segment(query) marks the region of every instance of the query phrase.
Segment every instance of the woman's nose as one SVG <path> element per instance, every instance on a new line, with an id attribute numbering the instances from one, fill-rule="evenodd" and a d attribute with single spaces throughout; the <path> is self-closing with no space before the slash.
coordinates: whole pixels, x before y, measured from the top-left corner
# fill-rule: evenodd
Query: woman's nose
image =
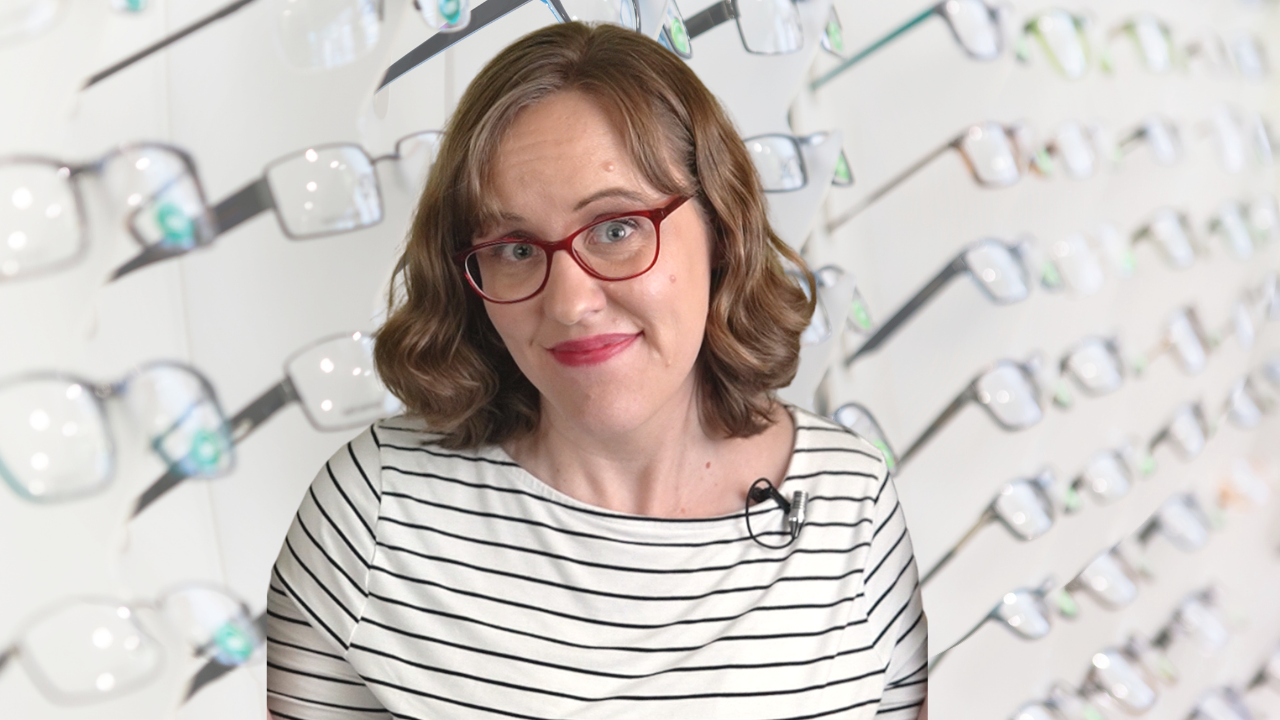
<path id="1" fill-rule="evenodd" d="M 549 277 L 542 293 L 545 312 L 557 321 L 567 325 L 575 324 L 585 317 L 603 308 L 606 301 L 606 296 L 601 286 L 603 282 L 585 271 L 566 250 L 552 254 Z"/>

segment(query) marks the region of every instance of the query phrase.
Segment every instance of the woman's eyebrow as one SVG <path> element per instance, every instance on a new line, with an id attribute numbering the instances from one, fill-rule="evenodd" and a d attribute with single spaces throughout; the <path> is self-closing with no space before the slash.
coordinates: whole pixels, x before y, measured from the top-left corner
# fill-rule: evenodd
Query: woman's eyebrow
<path id="1" fill-rule="evenodd" d="M 574 208 L 575 211 L 581 210 L 594 202 L 603 199 L 616 197 L 634 201 L 641 204 L 647 200 L 645 196 L 633 190 L 619 187 L 602 189 L 579 201 Z"/>

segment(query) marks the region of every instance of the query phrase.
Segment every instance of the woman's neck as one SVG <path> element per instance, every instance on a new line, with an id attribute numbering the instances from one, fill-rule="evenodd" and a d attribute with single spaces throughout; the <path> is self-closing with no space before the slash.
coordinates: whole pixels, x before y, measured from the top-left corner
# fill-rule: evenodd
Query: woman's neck
<path id="1" fill-rule="evenodd" d="M 723 438 L 708 431 L 701 419 L 697 396 L 693 389 L 661 407 L 633 427 L 610 431 L 598 424 L 572 420 L 544 400 L 538 428 L 527 436 L 505 443 L 503 448 L 526 470 L 555 489 L 585 503 L 623 513 L 660 517 L 715 517 L 740 510 L 751 482 L 762 475 L 780 484 L 793 448 L 794 427 L 789 413 L 779 404 L 775 406 L 772 426 L 751 438 Z"/>

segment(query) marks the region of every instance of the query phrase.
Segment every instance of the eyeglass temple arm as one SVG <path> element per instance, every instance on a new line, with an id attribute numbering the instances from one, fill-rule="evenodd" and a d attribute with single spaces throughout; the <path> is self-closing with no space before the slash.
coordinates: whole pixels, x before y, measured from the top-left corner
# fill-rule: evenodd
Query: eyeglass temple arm
<path id="1" fill-rule="evenodd" d="M 930 674 L 947 654 L 967 640 L 986 624 L 993 617 L 994 613 L 990 613 L 977 623 L 960 638 L 948 647 L 937 654 L 930 658 L 928 667 Z"/>
<path id="2" fill-rule="evenodd" d="M 501 17 L 526 4 L 532 0 L 487 0 L 471 8 L 471 19 L 466 27 L 455 32 L 438 32 L 394 62 L 389 66 L 378 86 L 379 91 L 395 80 L 441 52 Z"/>
<path id="3" fill-rule="evenodd" d="M 167 36 L 118 62 L 94 74 L 82 84 L 80 91 L 86 90 L 90 87 L 125 69 L 131 65 L 161 50 L 196 31 L 239 10 L 254 1 L 252 0 L 237 0 L 204 18 Z"/>
<path id="4" fill-rule="evenodd" d="M 942 412 L 923 432 L 898 458 L 898 465 L 899 469 L 935 435 L 952 420 L 954 416 L 975 398 L 974 382 L 971 382 L 969 386 L 950 403 Z"/>
<path id="5" fill-rule="evenodd" d="M 939 11 L 940 5 L 933 5 L 913 17 L 856 53 L 844 60 L 838 65 L 810 83 L 810 89 L 815 92 L 824 85 L 830 82 L 854 65 L 904 34 L 932 16 Z"/>
<path id="6" fill-rule="evenodd" d="M 233 444 L 239 444 L 259 426 L 277 412 L 299 398 L 291 382 L 287 377 L 256 398 L 227 422 Z M 131 517 L 136 517 L 149 506 L 185 480 L 186 476 L 175 466 L 170 468 L 147 488 L 137 500 Z"/>
<path id="7" fill-rule="evenodd" d="M 945 566 L 985 527 L 996 519 L 996 515 L 993 506 L 989 505 L 976 522 L 966 532 L 937 562 L 934 566 L 921 577 L 920 582 L 922 587 L 927 584 L 934 575 Z"/>
<path id="8" fill-rule="evenodd" d="M 695 38 L 715 27 L 734 19 L 737 17 L 734 0 L 722 0 L 686 19 L 685 26 L 690 38 Z"/>
<path id="9" fill-rule="evenodd" d="M 851 367 L 862 355 L 875 350 L 888 339 L 912 316 L 955 277 L 969 268 L 963 255 L 959 255 L 947 265 L 892 316 L 878 327 L 874 333 L 853 353 L 844 359 L 845 368 Z"/>
<path id="10" fill-rule="evenodd" d="M 192 678 L 182 702 L 183 705 L 190 700 L 199 690 L 240 666 L 224 665 L 211 657 Z M 255 626 L 264 638 L 266 634 L 266 615 L 265 611 L 255 617 L 253 621 Z"/>
<path id="11" fill-rule="evenodd" d="M 213 237 L 215 238 L 229 231 L 240 224 L 262 213 L 275 208 L 274 199 L 265 178 L 259 178 L 219 203 L 212 210 L 214 224 Z M 126 275 L 152 264 L 187 253 L 191 248 L 175 248 L 166 246 L 162 243 L 149 246 L 140 253 L 116 269 L 110 277 L 109 282 L 115 281 Z M 212 241 L 211 237 L 205 244 Z"/>
<path id="12" fill-rule="evenodd" d="M 826 229 L 829 234 L 833 232 L 866 209 L 944 153 L 957 147 L 961 136 L 957 136 L 932 151 L 914 163 L 905 170 L 873 191 L 861 201 L 841 213 L 827 223 Z"/>

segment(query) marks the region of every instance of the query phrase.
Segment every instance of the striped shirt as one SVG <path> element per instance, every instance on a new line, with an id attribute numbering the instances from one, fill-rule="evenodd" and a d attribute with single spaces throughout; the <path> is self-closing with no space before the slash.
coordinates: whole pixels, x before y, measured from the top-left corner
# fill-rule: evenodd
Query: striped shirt
<path id="1" fill-rule="evenodd" d="M 300 506 L 273 571 L 268 604 L 268 704 L 281 720 L 385 720 L 391 718 L 722 718 L 736 720 L 879 717 L 915 720 L 927 685 L 925 625 L 913 552 L 895 490 L 877 449 L 830 421 L 791 407 L 797 422 L 795 445 L 781 493 L 808 492 L 807 518 L 795 542 L 782 549 L 765 548 L 749 536 L 745 512 L 707 519 L 666 519 L 612 512 L 572 499 L 531 476 L 497 445 L 470 451 L 445 450 L 402 417 L 377 423 L 337 452 L 319 473 Z M 781 544 L 786 515 L 771 499 L 750 508 L 751 529 L 764 543 Z"/>

